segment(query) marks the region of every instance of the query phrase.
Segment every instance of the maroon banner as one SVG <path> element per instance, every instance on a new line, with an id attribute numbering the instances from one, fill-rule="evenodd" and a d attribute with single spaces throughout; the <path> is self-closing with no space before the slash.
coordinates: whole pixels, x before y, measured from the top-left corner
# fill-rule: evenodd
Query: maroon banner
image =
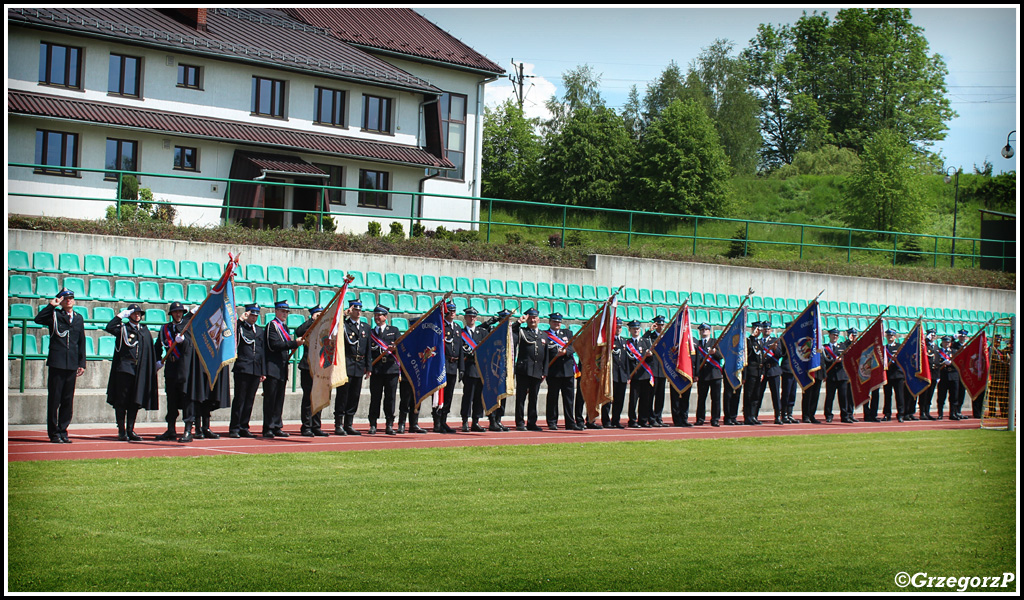
<path id="1" fill-rule="evenodd" d="M 958 351 L 951 361 L 959 373 L 962 384 L 972 400 L 978 397 L 986 387 L 989 373 L 989 358 L 986 334 L 983 332 Z"/>
<path id="2" fill-rule="evenodd" d="M 848 374 L 855 406 L 859 406 L 868 400 L 872 391 L 881 387 L 886 383 L 886 365 L 884 357 L 884 348 L 882 322 L 879 318 L 871 327 L 852 344 L 843 357 L 843 367 Z"/>

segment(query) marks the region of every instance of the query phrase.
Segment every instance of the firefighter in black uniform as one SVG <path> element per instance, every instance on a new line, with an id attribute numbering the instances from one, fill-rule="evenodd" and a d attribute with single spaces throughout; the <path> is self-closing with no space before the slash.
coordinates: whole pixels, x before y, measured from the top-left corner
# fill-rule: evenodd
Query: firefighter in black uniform
<path id="1" fill-rule="evenodd" d="M 941 363 L 939 359 L 935 342 L 937 331 L 934 329 L 930 329 L 925 332 L 925 351 L 931 374 L 931 381 L 929 386 L 918 397 L 917 402 L 919 406 L 919 418 L 922 420 L 935 420 L 930 411 L 932 400 L 937 384 L 939 377 Z"/>
<path id="2" fill-rule="evenodd" d="M 395 417 L 395 404 L 400 368 L 395 353 L 394 343 L 401 336 L 398 328 L 387 323 L 389 308 L 379 304 L 373 311 L 374 326 L 371 330 L 371 342 L 369 346 L 369 356 L 371 363 L 371 374 L 369 380 L 370 394 L 369 419 L 369 434 L 375 434 L 377 429 L 377 420 L 380 414 L 382 398 L 386 424 L 385 435 L 396 435 L 393 428 Z"/>
<path id="3" fill-rule="evenodd" d="M 155 344 L 157 368 L 164 367 L 167 430 L 155 439 L 159 441 L 179 441 L 185 443 L 192 441 L 191 431 L 194 421 L 194 404 L 189 394 L 188 379 L 194 354 L 191 336 L 184 335 L 184 330 L 191 319 L 185 319 L 186 311 L 181 302 L 172 302 L 168 310 L 172 320 L 162 326 Z M 180 411 L 185 429 L 181 438 L 177 439 L 176 422 Z"/>
<path id="4" fill-rule="evenodd" d="M 475 348 L 488 335 L 488 330 L 477 323 L 478 312 L 474 307 L 469 307 L 464 310 L 464 322 L 459 331 L 462 361 L 460 377 L 463 381 L 463 392 L 460 412 L 462 419 L 462 432 L 484 432 L 484 428 L 479 425 L 479 420 L 483 417 L 482 378 L 476 361 Z M 446 423 L 439 423 L 441 433 L 455 433 Z M 473 425 L 471 430 L 469 423 L 471 417 Z M 498 408 L 492 415 L 502 411 Z"/>
<path id="5" fill-rule="evenodd" d="M 266 364 L 266 378 L 263 385 L 264 396 L 262 436 L 266 438 L 287 437 L 291 435 L 283 431 L 283 406 L 288 376 L 288 362 L 292 352 L 304 343 L 304 338 L 299 337 L 293 338 L 287 329 L 286 322 L 290 308 L 287 302 L 276 302 L 275 307 L 275 318 L 268 323 L 264 330 L 264 352 Z"/>
<path id="6" fill-rule="evenodd" d="M 83 318 L 73 311 L 75 300 L 73 291 L 64 289 L 46 305 L 44 305 L 33 321 L 48 328 L 50 339 L 47 360 L 47 431 L 50 443 L 71 443 L 66 431 L 72 420 L 74 396 L 77 378 L 84 374 L 86 369 L 86 347 Z"/>
<path id="7" fill-rule="evenodd" d="M 654 385 L 652 391 L 652 412 L 651 421 L 653 427 L 667 427 L 662 418 L 665 399 L 665 391 L 667 380 L 663 364 L 656 357 L 647 362 L 652 369 Z M 652 347 L 664 331 L 666 324 L 666 317 L 657 314 L 652 321 L 652 327 L 643 336 L 649 339 Z"/>
<path id="8" fill-rule="evenodd" d="M 449 302 L 445 305 L 444 325 L 446 385 L 442 392 L 440 407 L 432 407 L 433 429 L 434 433 L 455 433 L 447 424 L 447 419 L 450 412 L 460 375 L 463 361 L 462 349 L 463 343 L 461 337 L 462 326 L 455 319 L 457 309 L 455 303 Z"/>
<path id="9" fill-rule="evenodd" d="M 322 410 L 312 415 L 311 406 L 311 393 L 313 385 L 313 380 L 310 369 L 310 358 L 307 345 L 304 356 L 299 362 L 298 367 L 302 397 L 300 405 L 300 435 L 307 437 L 328 437 L 329 433 L 322 431 L 322 420 L 321 416 Z M 323 308 L 318 305 L 309 309 L 309 318 L 296 328 L 295 336 L 305 338 L 307 332 L 314 322 L 318 314 L 323 312 Z"/>
<path id="10" fill-rule="evenodd" d="M 370 327 L 360 321 L 362 306 L 361 300 L 349 300 L 349 307 L 344 323 L 344 330 L 348 382 L 337 388 L 334 415 L 336 435 L 361 435 L 353 426 L 361 391 L 362 379 L 368 378 L 370 370 L 369 348 L 370 344 Z"/>
<path id="11" fill-rule="evenodd" d="M 630 379 L 628 416 L 629 420 L 626 427 L 652 427 L 651 421 L 653 409 L 653 385 L 652 372 L 648 370 L 652 356 L 651 350 L 652 344 L 650 339 L 641 337 L 640 330 L 642 326 L 639 321 L 635 320 L 627 324 L 629 331 L 630 337 L 624 340 L 627 372 L 631 374 Z"/>
<path id="12" fill-rule="evenodd" d="M 139 409 L 158 410 L 158 389 L 152 336 L 146 326 L 140 322 L 145 312 L 136 304 L 131 304 L 108 323 L 105 330 L 115 336 L 115 349 L 107 391 L 107 402 L 114 407 L 119 441 L 142 441 L 141 437 L 133 431 Z"/>
<path id="13" fill-rule="evenodd" d="M 234 397 L 231 404 L 231 415 L 229 425 L 229 438 L 251 438 L 255 436 L 249 431 L 249 423 L 256 394 L 260 385 L 266 379 L 266 368 L 263 341 L 264 334 L 263 328 L 258 325 L 260 307 L 256 304 L 245 305 L 245 313 L 241 315 L 236 327 L 236 358 L 232 369 L 234 376 Z"/>
<path id="14" fill-rule="evenodd" d="M 512 337 L 515 348 L 516 407 L 515 412 L 516 426 L 517 430 L 542 431 L 537 424 L 538 415 L 537 404 L 541 383 L 547 374 L 549 357 L 546 335 L 541 333 L 538 328 L 539 318 L 537 309 L 528 309 L 518 322 L 512 325 L 513 330 Z M 526 322 L 526 327 L 521 326 Z"/>
<path id="15" fill-rule="evenodd" d="M 618 335 L 623 322 L 621 318 L 617 318 L 614 332 L 609 333 L 609 343 L 613 343 L 612 354 L 612 379 L 613 401 L 602 405 L 602 425 L 606 428 L 623 428 L 621 421 L 621 413 L 624 405 L 629 373 L 626 364 L 626 351 L 624 345 L 624 338 Z"/>
<path id="16" fill-rule="evenodd" d="M 761 382 L 761 346 L 759 340 L 762 323 L 754 320 L 750 325 L 751 333 L 746 342 L 746 350 L 747 354 L 745 366 L 743 371 L 744 383 L 743 387 L 744 397 L 744 425 L 760 425 L 758 418 L 760 407 L 760 398 L 758 394 Z"/>
<path id="17" fill-rule="evenodd" d="M 824 406 L 825 423 L 831 423 L 833 419 L 833 403 L 838 395 L 839 405 L 842 422 L 846 422 L 845 405 L 845 380 L 840 380 L 841 375 L 845 377 L 845 371 L 839 363 L 839 358 L 842 354 L 841 344 L 838 340 L 840 332 L 836 327 L 827 331 L 828 341 L 823 344 L 822 361 L 822 367 L 821 372 L 824 378 L 826 394 Z"/>
<path id="18" fill-rule="evenodd" d="M 698 386 L 698 402 L 695 416 L 697 426 L 704 425 L 706 402 L 709 391 L 711 398 L 711 426 L 716 427 L 720 426 L 719 418 L 721 413 L 721 391 L 723 375 L 720 365 L 724 357 L 717 347 L 712 350 L 715 345 L 715 339 L 711 337 L 711 329 L 709 325 L 703 323 L 698 326 L 700 339 L 695 341 L 695 345 L 698 370 L 697 374 Z"/>
<path id="19" fill-rule="evenodd" d="M 573 334 L 569 328 L 561 329 L 562 317 L 560 313 L 551 313 L 549 317 L 549 330 L 547 342 L 548 352 L 551 357 L 551 363 L 548 367 L 547 379 L 548 391 L 546 402 L 546 418 L 548 429 L 558 430 L 558 400 L 561 395 L 566 430 L 580 430 L 584 428 L 576 425 L 574 413 L 575 369 L 574 351 L 572 346 Z M 556 343 L 550 336 L 557 337 L 560 343 Z"/>
<path id="20" fill-rule="evenodd" d="M 891 328 L 885 331 L 887 344 L 883 350 L 888 360 L 887 381 L 883 389 L 884 396 L 883 405 L 883 421 L 891 421 L 891 413 L 893 406 L 893 398 L 895 394 L 895 405 L 898 422 L 903 422 L 913 416 L 913 420 L 918 420 L 913 414 L 913 407 L 907 408 L 907 395 L 905 385 L 905 377 L 903 371 L 899 367 L 895 359 L 900 346 L 896 338 L 897 332 Z"/>

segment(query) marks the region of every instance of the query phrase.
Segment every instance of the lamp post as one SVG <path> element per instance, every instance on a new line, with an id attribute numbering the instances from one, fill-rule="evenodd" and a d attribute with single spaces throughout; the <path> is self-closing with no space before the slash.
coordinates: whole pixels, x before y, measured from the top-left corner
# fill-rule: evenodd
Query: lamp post
<path id="1" fill-rule="evenodd" d="M 1013 157 L 1014 153 L 1014 148 L 1010 144 L 1010 137 L 1017 131 L 1013 130 L 1008 134 L 1007 138 L 1007 142 L 1005 146 L 1001 150 L 1001 154 L 1005 159 L 1009 159 Z"/>
<path id="2" fill-rule="evenodd" d="M 953 234 L 953 238 L 951 244 L 951 268 L 954 268 L 955 256 L 955 244 L 958 204 L 958 192 L 960 168 L 948 167 L 945 171 L 946 174 L 944 180 L 948 184 L 951 180 L 954 181 L 955 188 L 954 193 L 954 211 Z M 954 170 L 951 178 L 950 173 L 951 168 Z"/>

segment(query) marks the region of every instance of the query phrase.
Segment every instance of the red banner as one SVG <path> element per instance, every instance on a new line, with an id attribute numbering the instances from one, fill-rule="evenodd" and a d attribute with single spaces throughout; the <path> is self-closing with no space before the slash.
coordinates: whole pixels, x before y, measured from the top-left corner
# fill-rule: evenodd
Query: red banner
<path id="1" fill-rule="evenodd" d="M 843 358 L 843 367 L 849 377 L 854 405 L 859 406 L 868 400 L 871 392 L 883 386 L 886 382 L 886 366 L 885 362 L 882 323 L 880 319 L 854 342 L 846 352 Z"/>
<path id="2" fill-rule="evenodd" d="M 952 363 L 959 373 L 962 384 L 972 400 L 978 397 L 986 387 L 989 373 L 989 358 L 986 334 L 983 332 L 961 349 L 957 353 L 952 359 Z"/>
<path id="3" fill-rule="evenodd" d="M 683 316 L 682 325 L 679 333 L 680 337 L 678 345 L 678 354 L 676 367 L 676 371 L 693 383 L 694 375 L 691 355 L 694 351 L 694 347 L 689 314 L 688 304 L 684 302 L 683 309 Z"/>

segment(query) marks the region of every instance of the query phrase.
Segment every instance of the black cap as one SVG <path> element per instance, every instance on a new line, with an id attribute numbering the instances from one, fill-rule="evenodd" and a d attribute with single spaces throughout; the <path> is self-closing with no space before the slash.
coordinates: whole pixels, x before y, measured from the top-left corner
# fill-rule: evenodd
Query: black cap
<path id="1" fill-rule="evenodd" d="M 169 314 L 176 311 L 180 311 L 184 312 L 186 310 L 180 301 L 176 301 L 171 303 L 167 311 Z"/>

